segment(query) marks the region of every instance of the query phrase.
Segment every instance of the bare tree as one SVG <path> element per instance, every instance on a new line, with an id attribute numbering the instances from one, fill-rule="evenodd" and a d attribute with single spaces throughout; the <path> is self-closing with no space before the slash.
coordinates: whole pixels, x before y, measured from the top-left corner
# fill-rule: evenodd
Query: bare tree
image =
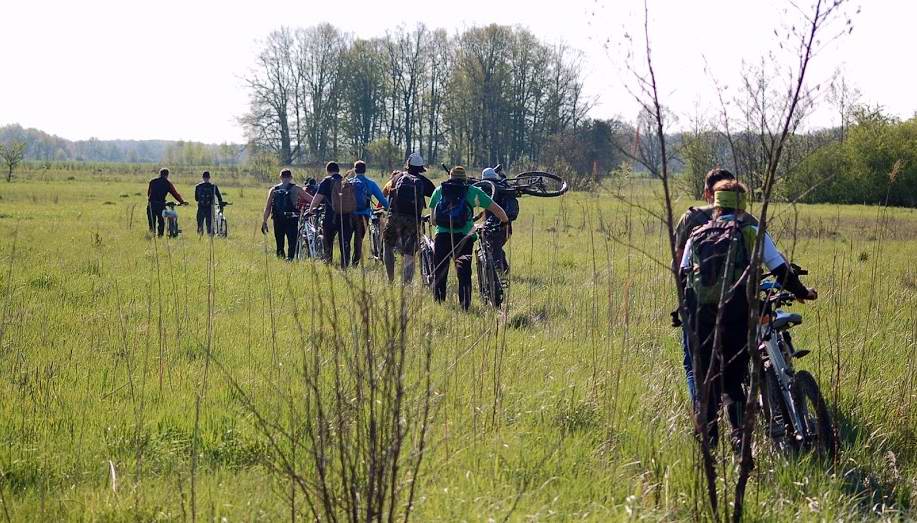
<path id="1" fill-rule="evenodd" d="M 25 142 L 14 141 L 7 144 L 0 144 L 0 157 L 7 168 L 8 172 L 7 178 L 8 184 L 12 179 L 13 171 L 24 158 L 25 148 Z"/>

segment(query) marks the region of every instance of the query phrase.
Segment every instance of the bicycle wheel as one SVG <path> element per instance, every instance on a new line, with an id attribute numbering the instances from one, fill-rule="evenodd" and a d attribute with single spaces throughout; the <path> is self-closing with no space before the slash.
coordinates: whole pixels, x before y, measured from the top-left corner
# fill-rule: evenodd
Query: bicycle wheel
<path id="1" fill-rule="evenodd" d="M 567 192 L 568 188 L 567 182 L 557 175 L 550 173 L 538 171 L 531 171 L 520 174 L 513 178 L 507 180 L 508 184 L 522 194 L 539 197 L 557 197 Z"/>
<path id="2" fill-rule="evenodd" d="M 795 376 L 792 388 L 792 393 L 797 410 L 804 424 L 807 434 L 803 434 L 803 445 L 814 450 L 818 453 L 832 458 L 836 448 L 836 443 L 833 424 L 828 409 L 815 379 L 808 371 L 798 371 Z"/>
<path id="3" fill-rule="evenodd" d="M 479 279 L 480 291 L 484 300 L 494 307 L 498 307 L 502 304 L 503 294 L 503 289 L 491 256 L 489 254 L 486 247 L 478 248 L 477 264 Z"/>
<path id="4" fill-rule="evenodd" d="M 370 238 L 371 254 L 374 259 L 378 260 L 382 260 L 382 244 L 381 231 L 378 222 L 370 220 Z"/>
<path id="5" fill-rule="evenodd" d="M 434 279 L 434 262 L 432 241 L 426 236 L 422 236 L 421 239 L 420 253 L 421 269 L 421 277 L 423 285 L 428 287 L 432 287 Z"/>
<path id="6" fill-rule="evenodd" d="M 228 236 L 228 222 L 224 217 L 221 221 L 221 229 L 219 233 L 221 237 L 227 238 Z"/>
<path id="7" fill-rule="evenodd" d="M 787 440 L 787 422 L 788 418 L 787 409 L 776 378 L 773 369 L 768 369 L 763 373 L 764 377 L 760 393 L 760 406 L 766 423 L 765 428 L 776 447 L 781 451 L 785 452 L 791 450 Z"/>

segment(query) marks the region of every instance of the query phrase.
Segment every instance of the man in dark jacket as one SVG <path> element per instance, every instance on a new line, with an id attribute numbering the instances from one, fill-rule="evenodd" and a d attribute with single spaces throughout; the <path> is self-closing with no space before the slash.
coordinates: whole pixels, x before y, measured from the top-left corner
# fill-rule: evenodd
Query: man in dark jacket
<path id="1" fill-rule="evenodd" d="M 198 205 L 197 214 L 197 228 L 198 234 L 203 234 L 204 224 L 206 222 L 206 230 L 208 235 L 213 235 L 212 225 L 213 217 L 213 204 L 215 199 L 221 207 L 223 202 L 221 194 L 218 187 L 210 181 L 211 177 L 209 171 L 204 171 L 202 175 L 202 181 L 195 186 L 195 199 Z"/>
<path id="2" fill-rule="evenodd" d="M 280 183 L 271 187 L 266 201 L 261 228 L 262 233 L 266 235 L 269 231 L 268 222 L 269 217 L 273 218 L 273 222 L 276 245 L 276 257 L 293 260 L 296 255 L 299 219 L 299 210 L 308 198 L 307 193 L 294 183 L 292 173 L 289 169 L 283 169 L 280 174 Z M 286 253 L 284 248 L 285 240 L 287 245 Z"/>
<path id="3" fill-rule="evenodd" d="M 406 162 L 406 171 L 395 172 L 382 191 L 389 199 L 389 213 L 383 231 L 384 262 L 389 280 L 393 282 L 395 278 L 395 251 L 399 251 L 403 256 L 402 279 L 404 284 L 410 283 L 413 277 L 415 264 L 415 255 L 421 230 L 420 225 L 422 213 L 426 206 L 426 197 L 431 197 L 436 188 L 434 184 L 421 173 L 426 172 L 424 158 L 417 152 L 412 152 Z"/>
<path id="4" fill-rule="evenodd" d="M 186 205 L 185 201 L 177 191 L 172 183 L 168 180 L 169 172 L 168 168 L 162 168 L 159 173 L 159 177 L 150 180 L 148 187 L 148 201 L 147 214 L 150 233 L 154 232 L 154 221 L 157 235 L 162 237 L 164 233 L 165 221 L 162 214 L 165 209 L 165 199 L 167 194 L 171 194 L 181 205 Z"/>

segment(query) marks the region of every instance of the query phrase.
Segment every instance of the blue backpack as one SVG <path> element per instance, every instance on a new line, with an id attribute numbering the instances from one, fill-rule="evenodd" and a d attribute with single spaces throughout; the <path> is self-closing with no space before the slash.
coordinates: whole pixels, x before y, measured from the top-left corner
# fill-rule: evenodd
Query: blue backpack
<path id="1" fill-rule="evenodd" d="M 353 193 L 356 205 L 356 211 L 364 211 L 370 208 L 370 195 L 367 189 L 367 185 L 359 176 L 355 176 L 350 182 L 352 185 Z"/>
<path id="2" fill-rule="evenodd" d="M 449 180 L 441 184 L 441 193 L 440 198 L 434 209 L 435 219 L 435 223 L 439 226 L 453 229 L 463 227 L 466 223 L 472 219 L 472 209 L 466 201 L 468 186 L 464 181 L 457 181 Z"/>

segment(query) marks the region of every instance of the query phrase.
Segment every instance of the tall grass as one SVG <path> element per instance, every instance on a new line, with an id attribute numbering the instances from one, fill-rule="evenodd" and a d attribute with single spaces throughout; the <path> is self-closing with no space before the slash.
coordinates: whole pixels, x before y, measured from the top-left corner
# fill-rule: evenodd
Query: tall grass
<path id="1" fill-rule="evenodd" d="M 423 287 L 389 287 L 381 266 L 346 273 L 313 263 L 291 264 L 274 259 L 272 240 L 256 233 L 265 192 L 228 186 L 233 237 L 212 242 L 189 233 L 176 240 L 154 240 L 122 225 L 125 206 L 136 202 L 137 185 L 80 177 L 58 189 L 61 204 L 53 207 L 44 187 L 18 181 L 0 188 L 0 356 L 0 501 L 10 520 L 123 519 L 234 519 L 353 518 L 353 514 L 422 520 L 561 518 L 689 520 L 705 518 L 703 480 L 699 477 L 677 333 L 667 325 L 675 294 L 668 276 L 627 243 L 662 258 L 666 233 L 638 211 L 604 195 L 571 194 L 559 200 L 525 200 L 510 248 L 512 283 L 504 311 L 484 307 L 476 294 L 471 312 L 461 313 L 452 288 L 446 305 L 435 304 Z M 819 302 L 799 308 L 806 322 L 794 332 L 797 346 L 814 352 L 799 363 L 817 376 L 836 415 L 843 444 L 833 467 L 805 456 L 794 458 L 775 453 L 761 433 L 755 437 L 756 467 L 747 486 L 746 517 L 756 520 L 913 519 L 917 470 L 917 417 L 913 414 L 917 285 L 910 262 L 917 254 L 917 215 L 913 210 L 798 205 L 798 220 L 782 205 L 773 210 L 770 229 L 780 243 L 796 234 L 795 260 L 812 271 L 808 281 L 823 294 Z M 193 230 L 191 213 L 181 210 L 184 230 Z"/>

